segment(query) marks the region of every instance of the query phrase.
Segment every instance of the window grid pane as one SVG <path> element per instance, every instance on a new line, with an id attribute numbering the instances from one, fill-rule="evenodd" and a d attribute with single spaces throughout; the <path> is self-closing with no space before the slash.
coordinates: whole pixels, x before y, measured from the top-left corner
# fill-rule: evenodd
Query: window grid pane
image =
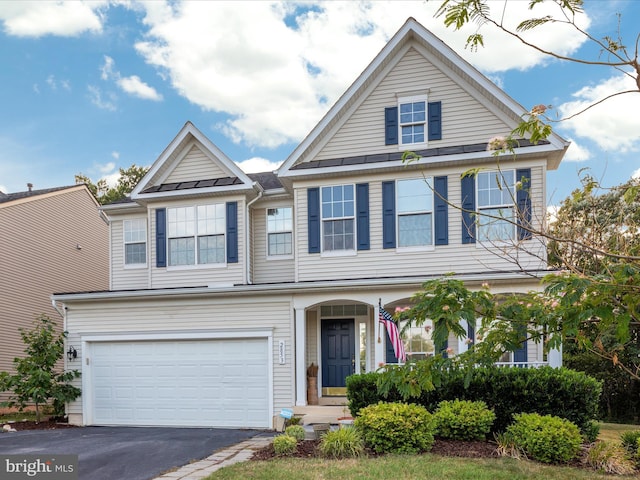
<path id="1" fill-rule="evenodd" d="M 403 215 L 398 217 L 398 243 L 399 247 L 423 246 L 432 245 L 432 215 L 430 214 L 417 214 Z"/>
<path id="2" fill-rule="evenodd" d="M 130 243 L 125 245 L 125 265 L 138 264 L 146 264 L 146 243 Z"/>
<path id="3" fill-rule="evenodd" d="M 292 231 L 292 207 L 280 207 L 278 208 L 271 208 L 267 210 L 267 225 L 269 233 L 284 232 L 288 232 Z"/>
<path id="4" fill-rule="evenodd" d="M 323 243 L 323 251 L 350 250 L 354 249 L 354 219 L 346 220 L 330 220 L 324 222 Z"/>
<path id="5" fill-rule="evenodd" d="M 125 250 L 124 257 L 125 265 L 146 264 L 146 219 L 135 219 L 133 220 L 126 220 L 123 222 Z"/>
<path id="6" fill-rule="evenodd" d="M 268 236 L 268 256 L 283 255 L 292 255 L 292 233 L 270 233 Z"/>
<path id="7" fill-rule="evenodd" d="M 502 241 L 509 241 L 515 239 L 514 208 L 495 208 L 493 209 L 481 209 L 478 217 L 479 229 L 479 240 L 483 242 Z M 491 217 L 500 217 L 498 218 L 489 218 Z"/>
<path id="8" fill-rule="evenodd" d="M 169 239 L 169 266 L 190 265 L 195 264 L 195 241 L 194 237 L 187 237 L 185 238 L 173 238 Z"/>
<path id="9" fill-rule="evenodd" d="M 211 235 L 209 236 L 198 236 L 198 263 L 201 264 L 225 263 L 225 248 L 224 235 Z"/>
<path id="10" fill-rule="evenodd" d="M 343 186 L 322 187 L 322 216 L 323 220 L 330 219 L 350 217 L 354 216 L 355 209 L 354 194 L 354 190 L 353 185 L 341 185 Z"/>
<path id="11" fill-rule="evenodd" d="M 482 172 L 478 174 L 477 182 L 478 190 L 478 207 L 505 206 L 513 205 L 515 197 L 514 179 L 515 173 L 512 169 L 505 171 L 498 171 Z"/>

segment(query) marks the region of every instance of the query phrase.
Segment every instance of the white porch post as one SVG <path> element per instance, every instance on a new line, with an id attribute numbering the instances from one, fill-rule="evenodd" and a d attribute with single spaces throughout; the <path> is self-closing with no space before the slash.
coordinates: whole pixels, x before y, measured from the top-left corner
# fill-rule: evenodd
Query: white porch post
<path id="1" fill-rule="evenodd" d="M 379 321 L 379 307 L 376 301 L 374 309 L 374 320 L 373 318 L 374 330 L 375 345 L 374 354 L 374 369 L 378 368 L 380 364 L 385 362 L 385 351 L 384 347 L 385 343 L 386 330 L 382 326 Z"/>
<path id="2" fill-rule="evenodd" d="M 296 393 L 295 406 L 307 406 L 306 397 L 306 317 L 304 308 L 295 308 L 295 364 L 296 386 Z"/>

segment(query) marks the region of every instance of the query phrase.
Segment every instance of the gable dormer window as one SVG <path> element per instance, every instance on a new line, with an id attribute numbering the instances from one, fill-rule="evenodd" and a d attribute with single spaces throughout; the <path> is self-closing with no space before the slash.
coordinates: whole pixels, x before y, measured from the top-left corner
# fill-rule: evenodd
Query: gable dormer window
<path id="1" fill-rule="evenodd" d="M 172 208 L 167 209 L 168 262 L 168 266 L 181 266 L 225 263 L 225 204 L 210 204 L 206 205 Z"/>
<path id="2" fill-rule="evenodd" d="M 124 249 L 124 262 L 126 266 L 146 266 L 146 247 L 147 243 L 146 236 L 146 219 L 132 219 L 123 221 Z"/>
<path id="3" fill-rule="evenodd" d="M 399 118 L 400 140 L 401 145 L 405 146 L 407 145 L 422 144 L 426 142 L 426 116 L 427 98 L 425 94 L 420 96 L 402 97 L 398 99 Z"/>

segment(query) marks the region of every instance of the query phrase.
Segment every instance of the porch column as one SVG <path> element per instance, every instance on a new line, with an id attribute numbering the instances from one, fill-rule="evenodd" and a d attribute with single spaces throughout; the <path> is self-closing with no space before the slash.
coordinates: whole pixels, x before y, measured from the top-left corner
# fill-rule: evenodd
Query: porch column
<path id="1" fill-rule="evenodd" d="M 385 363 L 385 342 L 386 330 L 382 326 L 379 321 L 379 308 L 376 301 L 374 304 L 374 316 L 373 323 L 375 331 L 374 332 L 375 343 L 374 356 L 374 370 L 378 368 L 381 363 Z"/>
<path id="2" fill-rule="evenodd" d="M 549 366 L 554 368 L 558 368 L 562 367 L 562 345 L 557 349 L 553 349 L 549 350 L 547 357 Z"/>
<path id="3" fill-rule="evenodd" d="M 307 406 L 306 397 L 306 317 L 304 308 L 295 308 L 295 359 L 296 393 L 295 406 Z"/>

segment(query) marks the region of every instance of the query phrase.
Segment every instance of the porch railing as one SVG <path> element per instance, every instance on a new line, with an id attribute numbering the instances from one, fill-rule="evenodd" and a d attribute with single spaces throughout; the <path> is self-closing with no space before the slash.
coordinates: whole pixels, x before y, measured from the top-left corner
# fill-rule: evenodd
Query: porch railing
<path id="1" fill-rule="evenodd" d="M 536 361 L 534 362 L 497 362 L 494 364 L 496 367 L 505 368 L 538 368 L 549 365 L 549 362 L 545 361 Z"/>

